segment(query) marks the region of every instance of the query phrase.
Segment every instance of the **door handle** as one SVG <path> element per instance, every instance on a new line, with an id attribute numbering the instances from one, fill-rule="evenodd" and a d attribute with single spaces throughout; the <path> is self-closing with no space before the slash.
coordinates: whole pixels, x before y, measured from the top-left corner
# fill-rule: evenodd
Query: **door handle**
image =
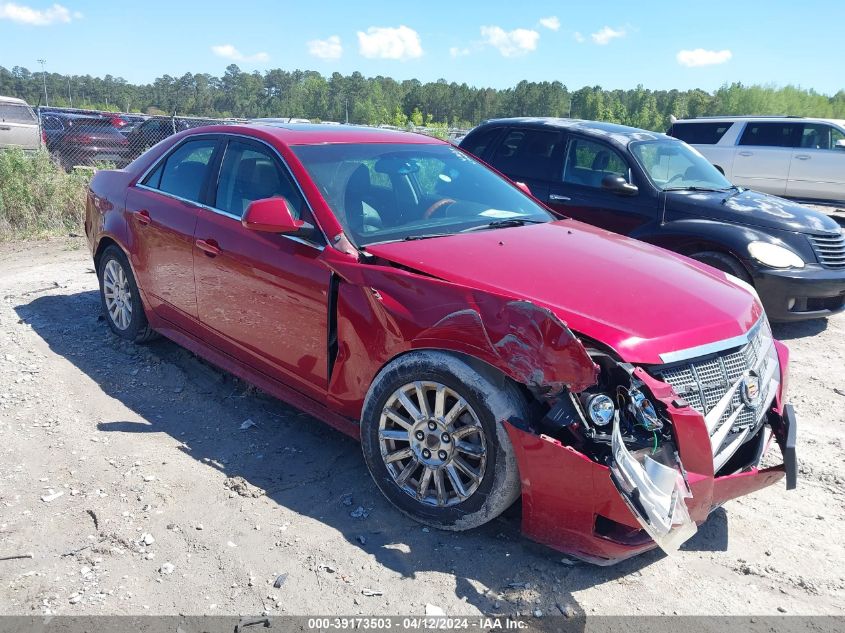
<path id="1" fill-rule="evenodd" d="M 561 202 L 567 202 L 571 201 L 571 198 L 567 196 L 556 194 L 551 194 L 549 195 L 549 199 L 550 201 Z"/>
<path id="2" fill-rule="evenodd" d="M 799 160 L 808 160 L 812 157 L 810 155 L 804 154 L 799 154 L 801 155 L 796 155 L 795 158 Z"/>
<path id="3" fill-rule="evenodd" d="M 195 242 L 196 246 L 205 253 L 208 257 L 213 257 L 219 254 L 221 251 L 217 242 L 213 239 L 205 240 L 200 239 Z"/>
<path id="4" fill-rule="evenodd" d="M 136 212 L 135 215 L 136 218 L 141 225 L 149 225 L 151 221 L 150 215 L 148 211 L 143 209 Z"/>
<path id="5" fill-rule="evenodd" d="M 748 157 L 753 155 L 753 152 L 747 151 L 741 151 L 740 150 L 739 155 L 744 157 Z"/>

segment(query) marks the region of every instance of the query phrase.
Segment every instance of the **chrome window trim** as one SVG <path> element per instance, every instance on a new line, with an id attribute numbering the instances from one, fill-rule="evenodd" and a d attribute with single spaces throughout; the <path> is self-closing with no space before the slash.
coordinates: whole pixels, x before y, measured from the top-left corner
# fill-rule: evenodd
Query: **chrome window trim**
<path id="1" fill-rule="evenodd" d="M 664 364 L 670 364 L 716 353 L 729 349 L 742 346 L 746 344 L 751 340 L 763 323 L 765 316 L 764 314 L 747 332 L 738 336 L 702 345 L 671 352 L 660 353 L 659 357 Z"/>
<path id="2" fill-rule="evenodd" d="M 213 207 L 200 202 L 187 199 L 142 184 L 146 177 L 151 173 L 164 161 L 183 144 L 192 140 L 201 140 L 205 138 L 236 137 L 254 141 L 265 146 L 271 150 L 280 161 L 287 175 L 296 188 L 314 220 L 314 224 L 326 243 L 320 244 L 306 240 L 297 236 L 282 234 L 282 236 L 297 242 L 322 250 L 331 242 L 318 222 L 308 199 L 294 175 L 288 164 L 275 147 L 263 140 L 255 137 L 239 133 L 215 132 L 216 133 L 191 135 L 187 137 L 172 147 L 149 166 L 136 181 L 135 187 L 155 192 L 170 198 L 175 199 L 224 216 L 240 222 L 241 218 L 224 210 Z"/>

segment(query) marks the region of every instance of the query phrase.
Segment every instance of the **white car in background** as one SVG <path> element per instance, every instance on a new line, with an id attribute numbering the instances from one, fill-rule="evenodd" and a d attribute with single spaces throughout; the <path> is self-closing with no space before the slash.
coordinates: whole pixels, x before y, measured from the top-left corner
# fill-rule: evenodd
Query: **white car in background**
<path id="1" fill-rule="evenodd" d="M 13 148 L 18 148 L 26 150 L 37 150 L 41 146 L 42 138 L 38 119 L 31 107 L 23 100 L 11 97 L 0 96 L 0 149 Z"/>
<path id="2" fill-rule="evenodd" d="M 720 170 L 734 184 L 774 195 L 821 202 L 845 201 L 845 120 L 796 117 L 711 117 L 674 121 L 667 134 L 691 144 Z"/>

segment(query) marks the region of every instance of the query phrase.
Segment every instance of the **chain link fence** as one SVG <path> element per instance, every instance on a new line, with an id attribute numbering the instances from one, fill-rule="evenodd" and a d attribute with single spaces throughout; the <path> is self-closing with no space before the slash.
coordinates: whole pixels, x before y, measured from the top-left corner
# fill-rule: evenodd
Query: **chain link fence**
<path id="1" fill-rule="evenodd" d="M 118 113 L 79 109 L 38 107 L 37 114 L 44 144 L 51 155 L 67 172 L 77 167 L 98 168 L 122 168 L 158 142 L 180 131 L 202 126 L 248 122 L 244 119 L 221 119 L 183 116 L 161 116 L 132 113 Z M 465 134 L 467 130 L 444 128 L 379 126 L 384 128 L 401 129 L 430 135 L 456 142 Z M 308 120 L 276 118 L 264 121 L 300 123 Z"/>
<path id="2" fill-rule="evenodd" d="M 80 167 L 106 168 L 123 167 L 160 141 L 180 131 L 200 126 L 233 123 L 235 119 L 220 119 L 178 116 L 160 116 L 131 113 L 117 113 L 78 109 L 39 107 L 37 113 L 42 133 L 42 139 L 51 156 L 67 171 Z"/>

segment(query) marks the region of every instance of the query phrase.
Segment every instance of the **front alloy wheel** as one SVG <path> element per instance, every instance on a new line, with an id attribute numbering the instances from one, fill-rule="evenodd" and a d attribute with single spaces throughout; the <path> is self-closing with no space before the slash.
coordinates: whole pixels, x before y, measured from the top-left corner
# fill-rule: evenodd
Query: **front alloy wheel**
<path id="1" fill-rule="evenodd" d="M 484 476 L 487 458 L 487 441 L 477 414 L 465 399 L 441 382 L 417 381 L 402 386 L 391 394 L 380 416 L 379 427 L 380 452 L 388 472 L 396 485 L 406 493 L 423 503 L 437 507 L 445 507 L 465 501 L 477 490 Z"/>
<path id="2" fill-rule="evenodd" d="M 378 488 L 393 505 L 416 521 L 442 529 L 462 530 L 480 526 L 502 513 L 519 495 L 520 483 L 515 453 L 502 421 L 528 418 L 527 401 L 516 385 L 492 368 L 458 355 L 436 350 L 418 350 L 399 356 L 387 364 L 374 379 L 367 395 L 361 419 L 361 439 L 364 458 Z"/>

